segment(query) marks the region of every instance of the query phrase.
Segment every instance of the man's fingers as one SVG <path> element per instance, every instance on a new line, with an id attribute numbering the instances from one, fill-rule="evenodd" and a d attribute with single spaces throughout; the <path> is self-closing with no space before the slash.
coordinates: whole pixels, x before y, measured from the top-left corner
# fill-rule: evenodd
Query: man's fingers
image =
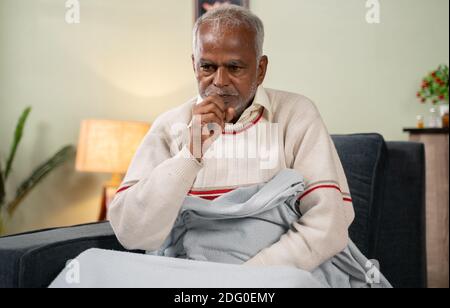
<path id="1" fill-rule="evenodd" d="M 215 123 L 219 125 L 223 130 L 224 126 L 224 120 L 219 118 L 215 113 L 210 113 L 208 114 L 202 114 L 201 117 L 201 121 L 202 125 L 210 123 Z"/>
<path id="2" fill-rule="evenodd" d="M 215 104 L 222 112 L 225 112 L 226 110 L 225 104 L 223 100 L 220 96 L 216 95 L 212 95 L 208 97 L 198 106 L 205 106 L 211 103 Z"/>
<path id="3" fill-rule="evenodd" d="M 217 105 L 217 107 L 225 113 L 226 111 L 226 107 L 225 103 L 221 97 L 217 95 L 213 95 L 209 97 L 213 103 Z"/>
<path id="4" fill-rule="evenodd" d="M 208 105 L 200 107 L 196 110 L 195 109 L 194 114 L 205 114 L 212 113 L 216 114 L 217 117 L 223 120 L 225 120 L 225 113 L 220 110 L 215 104 L 212 103 L 208 104 Z"/>

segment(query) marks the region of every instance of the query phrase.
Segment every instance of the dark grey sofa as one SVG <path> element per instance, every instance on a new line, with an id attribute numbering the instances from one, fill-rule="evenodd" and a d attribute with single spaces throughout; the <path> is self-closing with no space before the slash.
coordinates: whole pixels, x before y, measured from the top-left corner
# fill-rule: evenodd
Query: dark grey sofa
<path id="1" fill-rule="evenodd" d="M 357 135 L 340 135 L 332 136 L 338 151 L 345 170 L 354 202 L 356 217 L 350 231 L 352 239 L 368 258 L 378 260 L 382 271 L 395 287 L 426 287 L 425 232 L 425 153 L 423 144 L 407 142 L 385 142 L 382 136 L 375 134 L 359 134 Z M 64 267 L 67 260 L 75 257 L 86 249 L 93 248 L 124 250 L 114 235 L 108 222 L 47 230 L 0 238 L 0 287 L 46 287 Z"/>

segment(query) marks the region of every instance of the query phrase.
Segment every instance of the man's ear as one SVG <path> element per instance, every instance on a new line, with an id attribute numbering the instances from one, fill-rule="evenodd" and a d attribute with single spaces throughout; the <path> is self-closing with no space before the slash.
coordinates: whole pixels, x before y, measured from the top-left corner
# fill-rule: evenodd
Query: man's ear
<path id="1" fill-rule="evenodd" d="M 192 54 L 191 56 L 193 69 L 195 74 L 196 74 L 196 68 L 194 55 Z"/>
<path id="2" fill-rule="evenodd" d="M 258 86 L 262 84 L 265 78 L 267 70 L 268 64 L 268 57 L 266 56 L 262 56 L 259 62 L 258 67 L 258 74 L 257 78 Z"/>

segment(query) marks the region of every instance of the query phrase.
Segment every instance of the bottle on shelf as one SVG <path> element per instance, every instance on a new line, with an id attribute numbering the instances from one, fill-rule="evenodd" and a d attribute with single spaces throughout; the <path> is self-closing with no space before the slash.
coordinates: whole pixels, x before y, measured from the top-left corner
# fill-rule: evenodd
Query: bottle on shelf
<path id="1" fill-rule="evenodd" d="M 427 128 L 441 128 L 442 126 L 442 119 L 438 112 L 437 108 L 434 107 L 430 109 L 427 126 Z"/>
<path id="2" fill-rule="evenodd" d="M 445 128 L 449 128 L 449 106 L 448 104 L 444 104 L 440 106 L 440 114 L 442 122 L 442 127 Z"/>
<path id="3" fill-rule="evenodd" d="M 415 118 L 417 119 L 416 126 L 419 129 L 423 129 L 425 128 L 425 124 L 424 117 L 421 115 L 419 115 Z"/>

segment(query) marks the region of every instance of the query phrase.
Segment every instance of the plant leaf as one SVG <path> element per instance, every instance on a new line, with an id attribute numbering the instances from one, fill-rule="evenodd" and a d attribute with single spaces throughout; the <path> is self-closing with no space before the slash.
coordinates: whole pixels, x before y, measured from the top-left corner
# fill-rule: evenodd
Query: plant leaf
<path id="1" fill-rule="evenodd" d="M 12 144 L 10 153 L 8 158 L 4 175 L 4 181 L 6 181 L 10 173 L 11 169 L 16 153 L 18 147 L 22 138 L 23 134 L 24 127 L 30 112 L 31 112 L 31 107 L 27 107 L 23 112 L 16 126 L 13 143 Z"/>
<path id="2" fill-rule="evenodd" d="M 0 212 L 5 198 L 6 193 L 5 184 L 5 182 L 3 176 L 3 170 L 2 172 L 1 161 L 0 163 Z"/>
<path id="3" fill-rule="evenodd" d="M 34 170 L 29 178 L 21 184 L 17 190 L 16 195 L 14 199 L 8 206 L 8 212 L 12 215 L 17 208 L 17 207 L 32 190 L 38 184 L 51 172 L 63 163 L 72 157 L 75 153 L 75 146 L 69 145 L 63 148 L 57 152 L 54 156 Z"/>

